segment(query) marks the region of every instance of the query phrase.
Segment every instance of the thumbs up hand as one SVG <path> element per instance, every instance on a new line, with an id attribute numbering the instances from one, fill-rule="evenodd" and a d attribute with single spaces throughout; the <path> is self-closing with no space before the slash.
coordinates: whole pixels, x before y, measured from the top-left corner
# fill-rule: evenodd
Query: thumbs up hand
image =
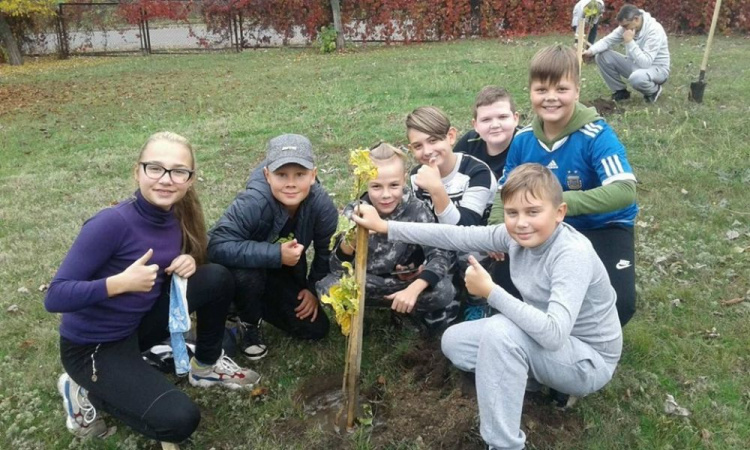
<path id="1" fill-rule="evenodd" d="M 429 192 L 431 192 L 443 186 L 441 177 L 437 162 L 437 158 L 434 157 L 429 160 L 429 164 L 423 164 L 418 170 L 414 181 L 417 186 Z"/>
<path id="2" fill-rule="evenodd" d="M 157 264 L 146 265 L 153 255 L 153 250 L 149 249 L 144 255 L 139 258 L 121 273 L 107 278 L 106 282 L 107 290 L 109 297 L 128 292 L 149 292 L 154 286 L 159 268 Z"/>
<path id="3" fill-rule="evenodd" d="M 465 273 L 465 284 L 468 291 L 471 295 L 487 298 L 495 285 L 490 275 L 479 263 L 472 255 L 468 258 L 469 266 Z"/>

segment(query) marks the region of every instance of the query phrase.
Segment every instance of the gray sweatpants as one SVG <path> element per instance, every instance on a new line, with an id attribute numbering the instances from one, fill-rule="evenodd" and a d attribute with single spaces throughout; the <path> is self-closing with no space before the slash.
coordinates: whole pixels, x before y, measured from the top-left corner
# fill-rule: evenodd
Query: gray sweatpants
<path id="1" fill-rule="evenodd" d="M 645 95 L 652 94 L 658 90 L 658 85 L 665 83 L 669 75 L 669 71 L 666 67 L 654 66 L 647 69 L 635 69 L 631 60 L 626 57 L 626 56 L 612 50 L 607 50 L 596 55 L 595 60 L 603 79 L 612 92 L 623 90 L 626 86 L 622 78 L 626 78 L 634 89 Z"/>
<path id="2" fill-rule="evenodd" d="M 442 351 L 459 369 L 476 373 L 476 383 L 480 420 L 480 432 L 483 439 L 492 449 L 520 449 L 524 447 L 525 436 L 520 426 L 527 379 L 531 378 L 558 391 L 579 397 L 587 395 L 600 389 L 610 381 L 616 367 L 622 344 L 621 339 L 607 343 L 601 354 L 575 337 L 570 337 L 559 349 L 551 350 L 542 347 L 507 317 L 499 314 L 488 318 L 458 324 L 448 328 L 442 336 Z"/>

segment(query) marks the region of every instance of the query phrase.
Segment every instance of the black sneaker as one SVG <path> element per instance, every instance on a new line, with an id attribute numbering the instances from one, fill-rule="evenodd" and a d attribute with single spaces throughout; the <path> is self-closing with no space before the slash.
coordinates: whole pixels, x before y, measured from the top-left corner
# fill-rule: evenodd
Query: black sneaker
<path id="1" fill-rule="evenodd" d="M 647 103 L 655 103 L 657 99 L 658 99 L 662 92 L 662 86 L 658 84 L 658 88 L 657 91 L 651 94 L 648 94 L 644 95 L 644 101 Z"/>
<path id="2" fill-rule="evenodd" d="M 613 93 L 611 97 L 613 101 L 621 101 L 626 100 L 630 98 L 630 93 L 627 89 L 623 89 L 617 91 Z"/>
<path id="3" fill-rule="evenodd" d="M 260 328 L 262 323 L 262 320 L 256 325 L 243 322 L 240 325 L 240 347 L 244 355 L 251 360 L 258 360 L 264 358 L 268 351 L 267 346 L 264 342 Z"/>
<path id="4" fill-rule="evenodd" d="M 557 408 L 561 410 L 566 410 L 574 406 L 578 399 L 577 397 L 557 391 L 551 388 L 550 387 L 549 392 L 552 401 Z"/>

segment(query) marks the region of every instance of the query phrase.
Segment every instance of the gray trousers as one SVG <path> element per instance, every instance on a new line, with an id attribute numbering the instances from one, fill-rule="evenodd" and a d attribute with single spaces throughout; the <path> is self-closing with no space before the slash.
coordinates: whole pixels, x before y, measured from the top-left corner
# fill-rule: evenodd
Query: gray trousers
<path id="1" fill-rule="evenodd" d="M 446 330 L 441 341 L 443 353 L 461 370 L 475 372 L 480 421 L 480 432 L 483 439 L 492 449 L 523 449 L 526 437 L 521 428 L 522 407 L 527 381 L 531 378 L 561 392 L 581 397 L 599 390 L 609 382 L 615 370 L 622 346 L 622 339 L 608 343 L 601 354 L 585 343 L 574 337 L 569 337 L 559 349 L 551 350 L 542 347 L 509 319 L 501 314 L 487 318 L 453 325 Z"/>
<path id="2" fill-rule="evenodd" d="M 626 56 L 612 50 L 607 50 L 596 55 L 595 60 L 603 79 L 612 92 L 627 88 L 622 78 L 626 78 L 634 89 L 645 95 L 652 94 L 658 90 L 658 85 L 665 83 L 669 75 L 669 69 L 664 67 L 655 66 L 645 69 L 635 69 L 631 60 L 626 57 Z"/>

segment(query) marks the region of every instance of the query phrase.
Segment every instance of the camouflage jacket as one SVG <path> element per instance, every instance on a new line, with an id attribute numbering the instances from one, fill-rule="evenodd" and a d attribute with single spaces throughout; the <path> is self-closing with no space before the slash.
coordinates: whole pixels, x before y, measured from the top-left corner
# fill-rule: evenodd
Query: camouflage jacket
<path id="1" fill-rule="evenodd" d="M 367 273 L 383 277 L 391 277 L 396 265 L 407 265 L 412 264 L 416 267 L 423 263 L 424 269 L 419 278 L 425 280 L 431 288 L 452 271 L 455 259 L 453 252 L 435 248 L 400 242 L 388 242 L 386 234 L 373 234 L 369 236 L 367 267 Z M 409 188 L 405 186 L 403 200 L 392 213 L 383 219 L 404 222 L 414 222 L 431 223 L 435 222 L 435 216 L 429 207 L 422 201 L 416 198 Z M 349 256 L 340 251 L 338 241 L 335 251 L 331 253 L 330 261 L 331 274 L 340 275 L 344 273 L 342 262 L 346 261 L 353 262 L 354 256 Z M 364 202 L 369 204 L 369 198 L 366 194 L 361 198 Z"/>

